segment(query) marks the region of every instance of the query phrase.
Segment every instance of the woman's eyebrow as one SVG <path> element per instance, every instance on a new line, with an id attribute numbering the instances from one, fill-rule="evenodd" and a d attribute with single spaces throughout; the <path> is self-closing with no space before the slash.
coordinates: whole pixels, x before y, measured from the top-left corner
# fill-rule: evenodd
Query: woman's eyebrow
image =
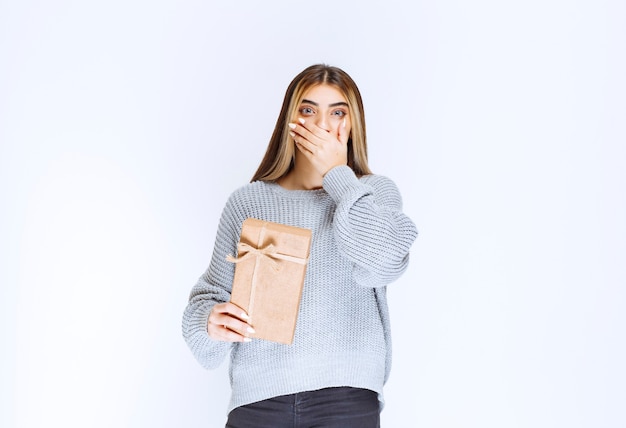
<path id="1" fill-rule="evenodd" d="M 343 102 L 338 102 L 330 104 L 329 103 L 329 107 L 345 106 L 348 107 L 348 105 L 347 103 L 342 101 Z M 313 101 L 305 99 L 304 100 L 303 98 L 302 103 L 305 103 L 313 105 L 317 107 L 319 106 L 319 104 Z"/>

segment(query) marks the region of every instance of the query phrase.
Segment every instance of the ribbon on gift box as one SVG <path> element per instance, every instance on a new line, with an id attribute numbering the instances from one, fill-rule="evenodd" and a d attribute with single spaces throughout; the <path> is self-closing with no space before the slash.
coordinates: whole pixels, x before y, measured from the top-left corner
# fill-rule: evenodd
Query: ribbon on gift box
<path id="1" fill-rule="evenodd" d="M 253 246 L 246 243 L 238 243 L 238 250 L 239 256 L 236 258 L 229 254 L 226 259 L 230 262 L 237 263 L 246 260 L 251 257 L 263 258 L 265 260 L 269 262 L 274 270 L 280 270 L 276 259 L 302 264 L 306 264 L 309 260 L 306 258 L 302 258 L 279 253 L 277 251 L 273 244 L 268 244 L 267 246 L 260 248 L 256 248 Z"/>

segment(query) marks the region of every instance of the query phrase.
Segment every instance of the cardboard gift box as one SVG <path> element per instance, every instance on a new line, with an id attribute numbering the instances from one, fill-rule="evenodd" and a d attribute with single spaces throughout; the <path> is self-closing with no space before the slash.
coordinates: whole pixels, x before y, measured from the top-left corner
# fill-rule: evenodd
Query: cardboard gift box
<path id="1" fill-rule="evenodd" d="M 310 249 L 312 230 L 249 218 L 243 222 L 238 249 L 238 258 L 229 256 L 227 260 L 236 263 L 231 298 L 231 302 L 245 310 L 250 318 L 249 322 L 255 330 L 251 337 L 287 344 L 292 344 Z"/>

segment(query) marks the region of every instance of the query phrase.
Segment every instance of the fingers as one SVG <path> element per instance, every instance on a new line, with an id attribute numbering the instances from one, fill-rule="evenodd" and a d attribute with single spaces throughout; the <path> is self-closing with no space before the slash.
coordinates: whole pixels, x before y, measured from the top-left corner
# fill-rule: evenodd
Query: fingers
<path id="1" fill-rule="evenodd" d="M 309 152 L 314 153 L 319 149 L 323 149 L 327 145 L 333 145 L 339 142 L 345 145 L 347 142 L 347 137 L 344 142 L 340 136 L 342 126 L 345 134 L 345 119 L 336 132 L 330 132 L 318 126 L 314 123 L 309 123 L 300 117 L 299 124 L 293 123 L 289 123 L 290 133 L 291 136 L 298 145 Z"/>
<path id="2" fill-rule="evenodd" d="M 298 125 L 294 123 L 290 123 L 289 126 L 291 130 L 290 133 L 291 136 L 298 145 L 303 148 L 312 153 L 314 148 L 320 144 L 319 137 L 307 129 L 304 125 L 304 121 L 301 121 L 302 125 Z"/>
<path id="3" fill-rule="evenodd" d="M 249 335 L 254 333 L 252 326 L 246 322 L 248 315 L 239 307 L 229 302 L 216 304 L 212 309 L 208 319 L 207 327 L 207 331 L 210 337 L 216 340 L 231 342 L 250 342 Z"/>

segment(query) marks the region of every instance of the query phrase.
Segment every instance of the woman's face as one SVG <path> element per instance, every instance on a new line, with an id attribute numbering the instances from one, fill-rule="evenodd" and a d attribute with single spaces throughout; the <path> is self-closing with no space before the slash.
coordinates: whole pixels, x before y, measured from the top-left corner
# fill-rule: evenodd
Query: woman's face
<path id="1" fill-rule="evenodd" d="M 345 135 L 349 135 L 351 128 L 350 110 L 346 99 L 340 91 L 336 87 L 326 84 L 320 84 L 311 88 L 305 92 L 298 108 L 297 113 L 296 120 L 300 118 L 313 123 L 325 130 L 337 134 L 340 126 L 343 126 L 345 120 Z"/>

